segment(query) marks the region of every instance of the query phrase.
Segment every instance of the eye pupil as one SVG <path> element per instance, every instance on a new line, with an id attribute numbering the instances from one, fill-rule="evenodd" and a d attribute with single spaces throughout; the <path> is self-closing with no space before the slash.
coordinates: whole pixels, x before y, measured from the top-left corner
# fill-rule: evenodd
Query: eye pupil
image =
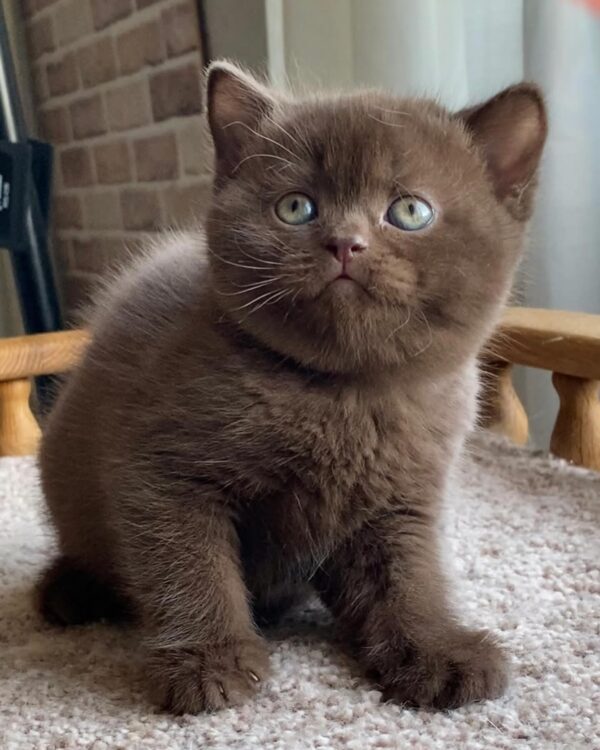
<path id="1" fill-rule="evenodd" d="M 405 196 L 396 199 L 389 207 L 386 216 L 387 221 L 394 226 L 405 231 L 416 231 L 424 228 L 430 224 L 434 218 L 434 212 L 432 208 L 425 200 L 418 198 L 410 198 Z"/>
<path id="2" fill-rule="evenodd" d="M 276 215 L 283 223 L 295 226 L 306 224 L 314 220 L 318 214 L 316 203 L 309 197 L 302 193 L 289 193 L 284 196 L 276 203 L 274 207 Z"/>

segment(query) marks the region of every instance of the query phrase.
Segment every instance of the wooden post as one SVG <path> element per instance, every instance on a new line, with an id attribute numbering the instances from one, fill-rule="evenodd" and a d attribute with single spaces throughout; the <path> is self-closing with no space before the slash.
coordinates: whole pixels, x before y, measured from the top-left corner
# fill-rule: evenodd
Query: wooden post
<path id="1" fill-rule="evenodd" d="M 552 379 L 555 388 L 560 398 L 560 406 L 550 445 L 551 452 L 572 463 L 600 471 L 600 402 L 598 396 L 600 388 L 600 381 L 584 379 L 554 372 Z"/>
<path id="2" fill-rule="evenodd" d="M 31 387 L 29 379 L 24 378 L 11 380 L 0 381 L 0 456 L 11 456 L 30 455 L 36 452 L 40 434 L 40 429 L 30 409 L 29 402 Z"/>
<path id="3" fill-rule="evenodd" d="M 89 340 L 89 334 L 82 330 L 30 335 L 5 339 L 0 339 L 0 456 L 32 454 L 36 452 L 41 431 L 29 407 L 29 399 L 31 391 L 30 380 L 31 376 L 60 373 L 69 370 L 81 359 Z"/>
<path id="4" fill-rule="evenodd" d="M 512 364 L 503 360 L 485 361 L 482 367 L 482 383 L 480 423 L 485 427 L 509 437 L 516 444 L 522 445 L 528 442 L 528 420 L 523 406 L 514 388 L 512 381 Z"/>

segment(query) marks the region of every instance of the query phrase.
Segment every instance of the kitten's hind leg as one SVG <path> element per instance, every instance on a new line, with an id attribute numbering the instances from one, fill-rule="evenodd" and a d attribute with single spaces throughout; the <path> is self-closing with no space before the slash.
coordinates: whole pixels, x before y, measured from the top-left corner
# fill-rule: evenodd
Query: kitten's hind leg
<path id="1" fill-rule="evenodd" d="M 62 555 L 47 569 L 37 587 L 37 600 L 38 608 L 45 619 L 51 624 L 64 626 L 71 625 L 79 625 L 104 620 L 119 622 L 128 620 L 132 614 L 130 605 L 113 584 L 98 577 L 77 560 Z"/>

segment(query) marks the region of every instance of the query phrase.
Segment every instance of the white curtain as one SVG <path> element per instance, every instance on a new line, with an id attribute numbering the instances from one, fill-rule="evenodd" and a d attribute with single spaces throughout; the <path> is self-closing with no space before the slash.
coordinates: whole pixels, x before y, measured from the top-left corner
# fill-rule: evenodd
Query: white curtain
<path id="1" fill-rule="evenodd" d="M 591 12 L 582 0 L 335 0 L 266 0 L 267 13 L 278 13 L 277 58 L 270 62 L 273 78 L 307 86 L 340 87 L 363 85 L 387 88 L 400 94 L 425 94 L 435 96 L 454 109 L 488 97 L 506 85 L 524 79 L 536 80 L 546 92 L 551 128 L 543 165 L 536 215 L 532 223 L 530 242 L 518 285 L 521 302 L 531 306 L 560 308 L 600 313 L 600 16 Z M 546 446 L 558 403 L 547 374 L 529 370 L 518 373 L 517 381 L 529 415 L 534 441 Z"/>

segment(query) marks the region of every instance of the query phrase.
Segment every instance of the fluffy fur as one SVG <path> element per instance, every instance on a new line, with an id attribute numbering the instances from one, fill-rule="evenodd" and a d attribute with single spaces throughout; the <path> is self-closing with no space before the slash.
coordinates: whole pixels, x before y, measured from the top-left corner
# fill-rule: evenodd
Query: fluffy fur
<path id="1" fill-rule="evenodd" d="M 258 624 L 272 619 L 312 587 L 324 599 L 364 665 L 391 698 L 413 705 L 445 708 L 502 694 L 507 680 L 507 658 L 488 633 L 467 631 L 454 618 L 438 553 L 437 522 L 447 474 L 474 419 L 477 388 L 476 358 L 506 299 L 520 251 L 546 128 L 541 95 L 530 85 L 512 87 L 483 105 L 453 115 L 430 101 L 404 100 L 373 92 L 295 101 L 274 93 L 229 64 L 216 63 L 208 75 L 209 119 L 216 147 L 215 191 L 206 234 L 175 235 L 120 279 L 100 303 L 91 323 L 93 339 L 83 362 L 70 379 L 46 425 L 40 455 L 44 490 L 62 553 L 39 586 L 41 609 L 51 621 L 67 624 L 102 617 L 133 617 L 143 636 L 157 702 L 176 713 L 218 709 L 248 697 L 268 674 L 268 659 Z M 401 195 L 420 195 L 435 209 L 435 221 L 420 231 L 404 232 L 386 221 L 387 206 Z M 292 191 L 308 194 L 318 205 L 318 218 L 300 227 L 281 223 L 273 208 L 279 197 Z M 339 279 L 340 265 L 331 244 L 348 237 L 361 242 L 348 261 L 352 279 Z"/>

